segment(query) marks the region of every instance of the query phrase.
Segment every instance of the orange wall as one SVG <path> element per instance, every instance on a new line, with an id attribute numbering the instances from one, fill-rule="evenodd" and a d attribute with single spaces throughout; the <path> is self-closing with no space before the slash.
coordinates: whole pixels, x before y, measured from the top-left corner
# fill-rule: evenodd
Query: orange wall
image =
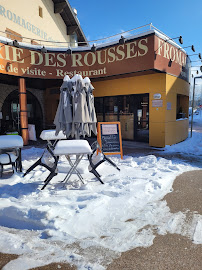
<path id="1" fill-rule="evenodd" d="M 138 94 L 149 93 L 149 145 L 157 147 L 164 147 L 168 144 L 169 145 L 174 144 L 187 138 L 188 134 L 188 123 L 187 119 L 178 121 L 176 121 L 176 106 L 177 94 L 181 94 L 189 96 L 189 84 L 185 81 L 176 77 L 163 73 L 156 73 L 147 75 L 137 76 L 126 78 L 113 79 L 93 82 L 95 89 L 94 93 L 95 97 L 123 95 Z M 153 95 L 157 93 L 161 94 L 161 98 L 163 101 L 162 107 L 152 107 L 152 100 L 155 100 Z M 171 102 L 171 110 L 167 110 L 167 102 Z"/>

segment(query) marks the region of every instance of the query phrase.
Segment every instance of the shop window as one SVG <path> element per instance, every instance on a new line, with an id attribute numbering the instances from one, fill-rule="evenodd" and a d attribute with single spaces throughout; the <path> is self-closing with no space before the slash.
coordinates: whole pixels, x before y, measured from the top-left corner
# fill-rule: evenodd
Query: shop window
<path id="1" fill-rule="evenodd" d="M 43 17 L 43 10 L 40 6 L 39 8 L 39 15 L 42 19 Z"/>
<path id="2" fill-rule="evenodd" d="M 102 97 L 96 97 L 95 100 L 95 109 L 98 123 L 99 122 L 105 121 L 104 120 L 104 101 L 103 103 L 104 98 Z"/>
<path id="3" fill-rule="evenodd" d="M 116 96 L 112 96 L 114 97 L 105 97 L 104 100 L 104 107 L 105 117 L 105 121 L 108 122 L 118 121 L 118 97 Z"/>
<path id="4" fill-rule="evenodd" d="M 176 113 L 176 119 L 180 119 L 189 117 L 188 116 L 189 104 L 189 97 L 187 96 L 178 94 L 177 97 L 177 102 L 176 106 L 177 104 Z"/>
<path id="5" fill-rule="evenodd" d="M 127 95 L 125 96 L 119 96 L 118 98 L 119 108 L 119 112 L 120 116 L 122 114 L 126 114 L 133 113 L 134 109 L 133 106 L 134 108 L 133 103 L 133 97 L 131 95 Z"/>
<path id="6" fill-rule="evenodd" d="M 76 33 L 74 31 L 74 33 L 70 35 L 70 46 L 73 47 L 78 47 L 78 38 Z"/>
<path id="7" fill-rule="evenodd" d="M 6 32 L 7 38 L 14 40 L 16 40 L 20 42 L 22 42 L 22 38 L 23 39 L 21 35 L 18 33 L 8 28 L 6 28 Z"/>

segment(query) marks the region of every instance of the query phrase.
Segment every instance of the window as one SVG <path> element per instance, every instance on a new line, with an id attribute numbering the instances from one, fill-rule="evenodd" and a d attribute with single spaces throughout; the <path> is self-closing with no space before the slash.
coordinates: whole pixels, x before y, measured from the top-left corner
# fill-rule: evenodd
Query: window
<path id="1" fill-rule="evenodd" d="M 43 10 L 40 6 L 39 8 L 39 15 L 42 19 L 43 17 Z"/>
<path id="2" fill-rule="evenodd" d="M 6 28 L 7 39 L 8 38 L 14 40 L 20 41 L 21 42 L 23 38 L 22 37 L 20 34 L 8 28 Z"/>
<path id="3" fill-rule="evenodd" d="M 177 93 L 177 97 L 176 112 L 176 119 L 186 118 L 188 117 L 189 103 L 189 97 L 184 95 L 178 94 Z"/>
<path id="4" fill-rule="evenodd" d="M 78 38 L 76 33 L 74 31 L 74 33 L 70 35 L 70 46 L 73 47 L 78 47 Z"/>

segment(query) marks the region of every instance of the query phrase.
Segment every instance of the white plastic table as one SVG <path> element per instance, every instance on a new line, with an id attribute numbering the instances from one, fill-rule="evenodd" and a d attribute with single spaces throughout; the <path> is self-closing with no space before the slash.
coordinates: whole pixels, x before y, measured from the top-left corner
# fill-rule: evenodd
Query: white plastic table
<path id="1" fill-rule="evenodd" d="M 58 141 L 58 140 L 67 139 L 63 132 L 61 131 L 57 134 L 59 135 L 55 135 L 56 130 L 50 129 L 52 130 L 43 130 L 40 135 L 40 137 L 42 140 L 46 140 L 49 144 L 53 145 L 55 145 L 50 142 L 53 141 L 54 141 L 54 143 Z"/>
<path id="2" fill-rule="evenodd" d="M 2 154 L 6 152 L 15 151 L 17 156 L 16 163 L 18 165 L 15 167 L 21 171 L 22 171 L 22 166 L 21 153 L 21 149 L 23 146 L 23 140 L 21 136 L 17 135 L 0 135 L 0 154 Z"/>
<path id="3" fill-rule="evenodd" d="M 88 141 L 84 140 L 62 140 L 57 142 L 53 151 L 53 154 L 56 158 L 56 163 L 57 163 L 59 158 L 61 155 L 65 155 L 65 156 L 69 162 L 70 166 L 71 167 L 63 181 L 66 184 L 69 179 L 74 171 L 75 171 L 81 181 L 83 182 L 82 179 L 83 179 L 81 175 L 77 170 L 77 167 L 84 156 L 84 155 L 88 155 L 92 153 L 92 151 Z M 52 177 L 46 179 L 44 186 L 41 188 L 43 189 L 45 188 L 52 178 Z M 72 155 L 76 155 L 76 159 L 74 162 L 71 158 Z"/>

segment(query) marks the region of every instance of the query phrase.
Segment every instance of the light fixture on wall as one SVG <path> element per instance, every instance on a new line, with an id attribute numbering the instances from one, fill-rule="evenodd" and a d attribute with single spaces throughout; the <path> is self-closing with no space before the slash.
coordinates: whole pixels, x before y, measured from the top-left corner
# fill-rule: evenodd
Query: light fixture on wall
<path id="1" fill-rule="evenodd" d="M 183 44 L 183 39 L 181 35 L 179 38 L 179 43 L 182 44 Z"/>
<path id="2" fill-rule="evenodd" d="M 94 52 L 96 51 L 96 47 L 95 43 L 94 43 L 91 48 L 91 51 Z"/>
<path id="3" fill-rule="evenodd" d="M 41 49 L 41 53 L 47 53 L 47 49 L 43 46 Z"/>
<path id="4" fill-rule="evenodd" d="M 194 53 L 195 51 L 194 45 L 189 45 L 191 46 L 181 47 L 183 48 L 182 49 L 191 47 L 191 49 Z M 170 58 L 168 65 L 170 68 L 172 65 L 173 60 Z M 176 51 L 173 56 L 174 57 L 175 56 L 177 51 Z M 178 48 L 178 52 L 179 51 L 181 48 Z M 193 60 L 193 62 L 194 62 L 194 61 Z"/>
<path id="5" fill-rule="evenodd" d="M 13 46 L 17 47 L 18 49 L 20 47 L 19 42 L 16 40 L 13 41 Z"/>
<path id="6" fill-rule="evenodd" d="M 182 47 L 184 50 L 184 48 L 188 48 L 191 47 L 191 49 L 194 53 L 195 52 L 195 48 L 194 45 L 189 45 L 191 46 Z"/>
<path id="7" fill-rule="evenodd" d="M 193 70 L 191 71 L 196 71 L 197 76 L 199 73 L 199 71 L 197 70 Z M 192 74 L 192 78 L 194 78 L 194 74 Z"/>
<path id="8" fill-rule="evenodd" d="M 71 48 L 69 47 L 66 52 L 69 56 L 72 52 Z"/>
<path id="9" fill-rule="evenodd" d="M 155 55 L 156 55 L 156 51 L 160 50 L 158 49 L 161 48 L 164 44 L 165 43 L 170 40 L 173 40 L 178 39 L 179 43 L 182 44 L 183 44 L 183 40 L 182 36 L 178 36 L 180 37 L 170 38 L 166 39 L 165 42 L 160 45 L 155 51 Z"/>
<path id="10" fill-rule="evenodd" d="M 193 70 L 193 69 L 190 71 L 196 71 L 196 74 L 199 74 L 199 70 L 197 69 Z M 198 68 L 196 67 L 200 68 L 200 72 L 202 72 L 202 66 L 197 66 L 194 68 Z M 194 78 L 194 74 L 192 74 L 192 78 Z"/>
<path id="11" fill-rule="evenodd" d="M 123 45 L 125 43 L 126 39 L 125 37 L 121 35 L 121 38 L 119 40 L 119 44 Z"/>

